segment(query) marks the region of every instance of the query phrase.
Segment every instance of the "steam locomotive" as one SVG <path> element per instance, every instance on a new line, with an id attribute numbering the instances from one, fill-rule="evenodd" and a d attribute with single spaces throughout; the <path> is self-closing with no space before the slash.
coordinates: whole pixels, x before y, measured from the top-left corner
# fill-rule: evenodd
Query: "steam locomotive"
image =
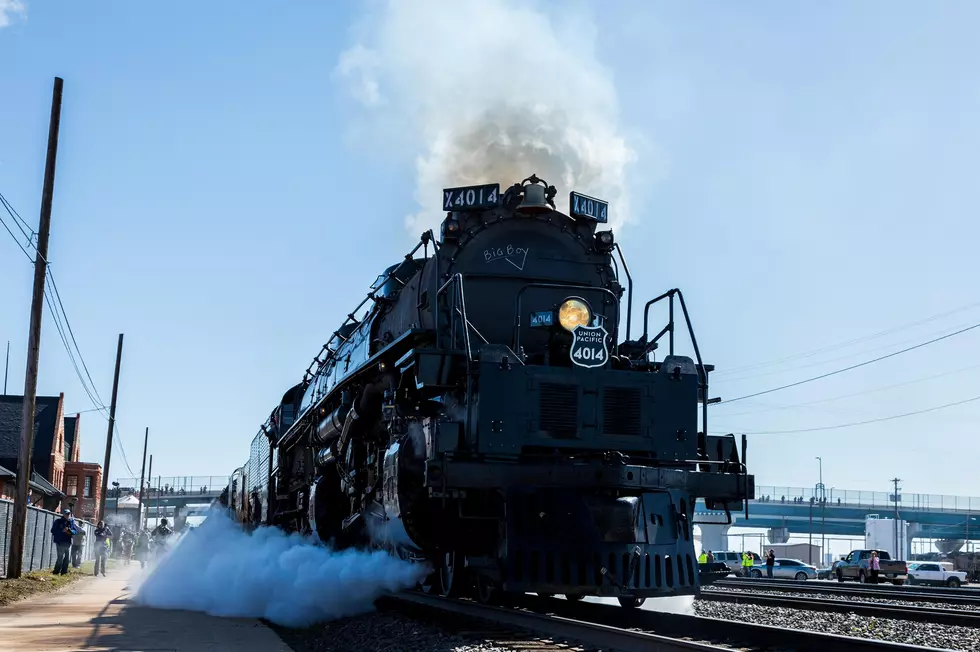
<path id="1" fill-rule="evenodd" d="M 385 270 L 312 362 L 300 382 L 287 390 L 253 439 L 248 462 L 232 474 L 223 500 L 246 526 L 269 525 L 308 534 L 329 545 L 383 548 L 406 560 L 430 565 L 421 589 L 444 597 L 468 592 L 484 603 L 505 592 L 615 597 L 625 606 L 638 606 L 648 597 L 699 593 L 700 582 L 693 537 L 696 499 L 730 518 L 754 495 L 754 483 L 734 436 L 707 435 L 708 374 L 714 367 L 703 363 L 681 291 L 673 289 L 643 305 L 643 334 L 631 340 L 632 282 L 624 256 L 611 230 L 597 230 L 608 221 L 608 203 L 571 191 L 567 215 L 555 209 L 556 189 L 534 175 L 501 191 L 499 183 L 443 190 L 445 216 L 438 239 L 428 230 L 405 259 Z M 674 310 L 679 305 L 696 359 L 675 353 Z M 654 335 L 649 324 L 654 307 L 666 313 L 666 324 Z M 668 353 L 658 362 L 655 353 L 666 335 Z"/>

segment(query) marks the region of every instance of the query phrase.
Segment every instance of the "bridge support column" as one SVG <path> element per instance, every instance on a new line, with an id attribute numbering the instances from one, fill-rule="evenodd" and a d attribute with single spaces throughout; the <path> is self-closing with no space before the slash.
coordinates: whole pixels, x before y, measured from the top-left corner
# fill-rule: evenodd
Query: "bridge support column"
<path id="1" fill-rule="evenodd" d="M 721 524 L 698 524 L 701 534 L 701 550 L 697 550 L 696 553 L 700 554 L 702 550 L 706 551 L 725 551 L 729 550 L 728 543 L 728 533 L 732 526 Z"/>
<path id="2" fill-rule="evenodd" d="M 175 505 L 173 508 L 173 528 L 175 532 L 180 531 L 183 527 L 186 520 L 186 516 L 182 515 L 181 510 L 181 506 Z"/>
<path id="3" fill-rule="evenodd" d="M 907 560 L 911 558 L 912 545 L 913 539 L 920 536 L 922 531 L 922 526 L 918 523 L 907 522 L 906 527 L 905 548 L 901 557 L 902 560 Z"/>

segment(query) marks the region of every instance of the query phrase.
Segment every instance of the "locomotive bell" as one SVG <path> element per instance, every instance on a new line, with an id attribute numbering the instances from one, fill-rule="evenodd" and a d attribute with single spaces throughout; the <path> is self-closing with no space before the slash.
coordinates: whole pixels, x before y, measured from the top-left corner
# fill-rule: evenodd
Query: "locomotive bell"
<path id="1" fill-rule="evenodd" d="M 529 184 L 524 187 L 524 195 L 521 203 L 516 210 L 523 213 L 532 214 L 547 212 L 553 210 L 548 204 L 546 198 L 546 186 L 535 184 Z"/>

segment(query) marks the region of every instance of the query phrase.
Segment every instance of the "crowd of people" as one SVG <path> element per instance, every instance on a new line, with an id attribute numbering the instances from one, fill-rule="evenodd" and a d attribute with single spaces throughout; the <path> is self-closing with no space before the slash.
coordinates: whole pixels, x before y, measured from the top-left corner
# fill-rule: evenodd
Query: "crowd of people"
<path id="1" fill-rule="evenodd" d="M 134 528 L 124 525 L 115 530 L 103 521 L 99 521 L 93 533 L 95 540 L 93 551 L 95 560 L 94 575 L 105 576 L 106 559 L 121 559 L 126 566 L 135 558 L 144 568 L 153 556 L 159 556 L 166 552 L 175 534 L 164 517 L 154 529 L 144 528 Z M 56 547 L 56 560 L 52 573 L 64 575 L 69 573 L 69 567 L 77 569 L 81 567 L 87 534 L 84 528 L 77 524 L 70 509 L 64 509 L 60 518 L 53 523 L 51 530 L 52 540 Z"/>

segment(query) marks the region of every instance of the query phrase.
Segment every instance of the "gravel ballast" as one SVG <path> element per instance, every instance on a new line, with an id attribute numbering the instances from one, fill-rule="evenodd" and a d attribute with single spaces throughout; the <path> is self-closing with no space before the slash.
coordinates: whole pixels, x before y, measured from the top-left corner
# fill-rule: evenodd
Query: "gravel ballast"
<path id="1" fill-rule="evenodd" d="M 696 600 L 694 604 L 694 613 L 699 616 L 739 621 L 791 629 L 799 629 L 846 636 L 867 638 L 937 648 L 973 652 L 980 649 L 980 629 L 913 622 L 894 619 L 872 618 L 853 614 L 833 613 L 778 607 Z"/>
<path id="2" fill-rule="evenodd" d="M 830 600 L 886 606 L 900 606 L 917 608 L 950 609 L 961 611 L 967 611 L 980 612 L 980 605 L 947 603 L 909 600 L 891 600 L 884 598 L 851 594 L 817 593 L 799 592 L 750 588 L 711 587 L 702 589 L 703 593 L 721 594 L 726 593 L 746 593 L 759 594 L 768 596 L 807 599 Z"/>
<path id="3" fill-rule="evenodd" d="M 450 628 L 435 622 L 424 622 L 392 612 L 381 611 L 324 623 L 305 629 L 288 629 L 272 625 L 278 635 L 296 652 L 525 652 L 529 650 L 537 652 L 593 652 L 590 648 L 561 645 L 527 635 L 480 630 L 475 627 L 463 628 Z"/>

